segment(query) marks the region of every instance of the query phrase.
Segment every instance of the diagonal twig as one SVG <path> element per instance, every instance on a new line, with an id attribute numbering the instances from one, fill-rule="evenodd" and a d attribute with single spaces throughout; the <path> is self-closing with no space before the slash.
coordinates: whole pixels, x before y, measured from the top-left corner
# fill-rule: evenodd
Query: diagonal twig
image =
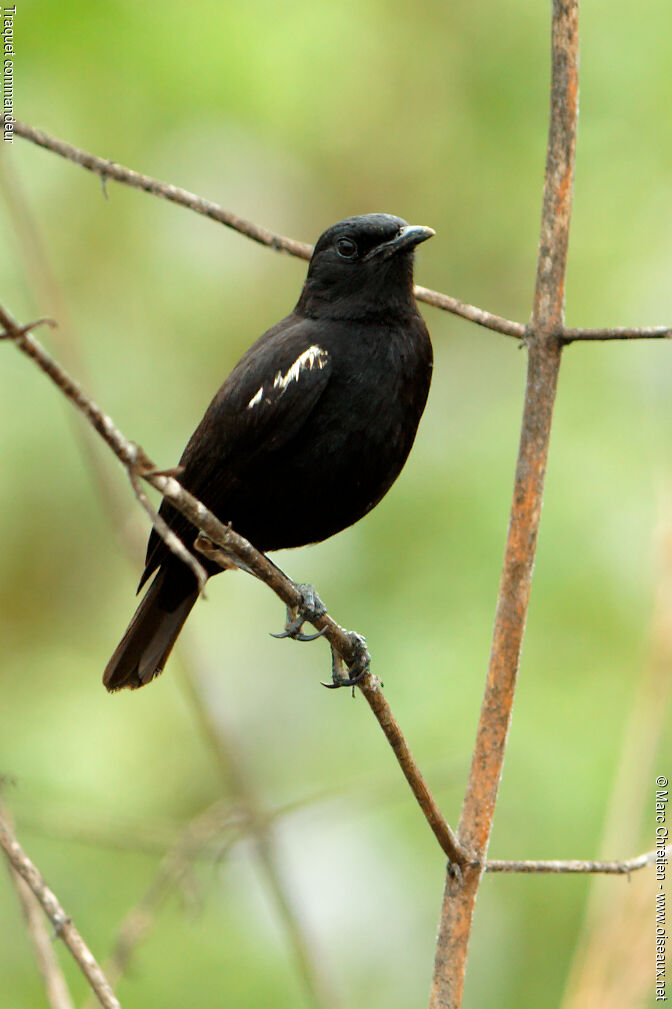
<path id="1" fill-rule="evenodd" d="M 188 191 L 91 154 L 20 121 L 14 121 L 14 133 L 100 176 L 104 181 L 110 179 L 168 200 L 225 225 L 256 242 L 271 248 L 305 260 L 309 260 L 313 249 L 312 245 L 277 234 Z M 506 335 L 521 339 L 525 337 L 525 327 L 441 293 L 422 287 L 415 287 L 415 294 L 418 299 Z"/>
<path id="2" fill-rule="evenodd" d="M 35 896 L 54 927 L 56 935 L 62 939 L 83 972 L 103 1009 L 121 1009 L 120 1004 L 100 967 L 71 919 L 66 913 L 55 895 L 46 884 L 39 871 L 23 850 L 5 819 L 0 811 L 0 845 L 13 868 L 25 881 Z"/>
<path id="3" fill-rule="evenodd" d="M 160 492 L 210 540 L 223 550 L 224 564 L 233 560 L 267 584 L 286 605 L 295 607 L 301 604 L 302 598 L 299 588 L 269 560 L 229 526 L 225 526 L 197 499 L 183 488 L 176 479 L 161 472 L 139 446 L 125 438 L 114 422 L 55 361 L 32 335 L 29 326 L 20 327 L 0 305 L 0 324 L 5 330 L 0 336 L 10 340 L 40 368 L 84 415 L 130 473 L 139 475 Z M 448 858 L 459 865 L 467 862 L 470 856 L 449 826 L 430 792 L 383 694 L 378 678 L 367 672 L 359 685 L 388 740 L 427 821 Z M 343 629 L 327 614 L 309 620 L 318 630 L 326 628 L 324 636 L 349 667 L 358 662 L 368 668 L 369 658 L 362 636 Z M 199 537 L 199 549 L 205 554 L 209 549 L 205 539 Z"/>
<path id="4" fill-rule="evenodd" d="M 74 1004 L 62 970 L 58 962 L 53 942 L 45 922 L 45 917 L 38 900 L 26 882 L 10 865 L 9 871 L 23 911 L 27 928 L 33 947 L 38 968 L 42 977 L 47 1001 L 51 1009 L 74 1009 Z"/>
<path id="5" fill-rule="evenodd" d="M 379 679 L 369 672 L 358 684 L 391 746 L 416 800 L 443 850 L 451 861 L 462 865 L 469 857 L 443 816 L 430 791 L 383 693 Z M 237 557 L 254 576 L 262 580 L 290 607 L 300 605 L 301 595 L 295 584 L 265 556 L 247 544 L 236 551 Z M 368 662 L 364 639 L 339 625 L 326 613 L 309 621 L 323 636 L 348 665 L 361 661 Z M 210 545 L 205 537 L 198 537 L 195 547 L 209 558 L 224 565 L 231 560 L 230 554 Z"/>
<path id="6" fill-rule="evenodd" d="M 309 259 L 312 252 L 312 245 L 278 235 L 244 218 L 186 190 L 89 153 L 29 125 L 15 120 L 14 133 L 96 174 L 104 181 L 110 179 L 155 195 L 185 207 L 231 228 L 261 244 L 303 259 Z"/>

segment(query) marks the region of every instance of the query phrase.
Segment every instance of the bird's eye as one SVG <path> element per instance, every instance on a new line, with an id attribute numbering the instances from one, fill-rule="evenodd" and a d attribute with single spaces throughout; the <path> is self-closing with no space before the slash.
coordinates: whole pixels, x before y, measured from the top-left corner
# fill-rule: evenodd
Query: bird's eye
<path id="1" fill-rule="evenodd" d="M 336 246 L 338 254 L 343 258 L 348 259 L 354 259 L 357 255 L 358 252 L 356 243 L 351 238 L 342 238 L 337 241 Z"/>

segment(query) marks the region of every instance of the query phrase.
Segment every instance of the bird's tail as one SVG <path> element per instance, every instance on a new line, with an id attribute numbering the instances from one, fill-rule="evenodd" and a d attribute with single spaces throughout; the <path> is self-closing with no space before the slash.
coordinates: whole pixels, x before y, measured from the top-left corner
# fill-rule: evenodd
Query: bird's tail
<path id="1" fill-rule="evenodd" d="M 122 639 L 108 663 L 103 676 L 103 682 L 110 693 L 123 688 L 136 689 L 148 683 L 162 671 L 184 623 L 198 597 L 198 589 L 190 587 L 196 583 L 192 576 L 185 587 L 186 591 L 180 591 L 174 583 L 175 571 L 170 568 L 161 567 L 136 611 Z M 180 579 L 180 589 L 185 583 Z"/>

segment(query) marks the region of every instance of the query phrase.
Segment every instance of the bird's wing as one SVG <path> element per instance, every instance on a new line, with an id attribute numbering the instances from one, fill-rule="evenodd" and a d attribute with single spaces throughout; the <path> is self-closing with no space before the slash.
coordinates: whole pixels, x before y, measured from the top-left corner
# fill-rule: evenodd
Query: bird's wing
<path id="1" fill-rule="evenodd" d="M 183 470 L 179 477 L 181 484 L 226 521 L 226 503 L 244 480 L 244 471 L 252 465 L 263 465 L 263 456 L 274 453 L 296 435 L 307 421 L 328 384 L 332 371 L 332 362 L 329 353 L 319 342 L 319 327 L 311 320 L 290 316 L 260 338 L 246 353 L 221 387 L 187 445 L 180 461 Z M 169 556 L 169 549 L 153 529 L 147 546 L 146 565 L 140 584 L 140 589 L 154 570 Z M 183 539 L 193 538 L 193 526 L 165 500 L 159 512 L 174 532 Z"/>

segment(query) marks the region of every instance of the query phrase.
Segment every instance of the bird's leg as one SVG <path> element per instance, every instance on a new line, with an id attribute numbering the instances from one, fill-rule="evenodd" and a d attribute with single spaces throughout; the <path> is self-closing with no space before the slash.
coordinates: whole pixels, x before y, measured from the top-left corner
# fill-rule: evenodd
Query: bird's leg
<path id="1" fill-rule="evenodd" d="M 370 670 L 370 656 L 365 644 L 365 640 L 361 635 L 351 632 L 350 636 L 353 642 L 358 647 L 355 659 L 347 668 L 347 675 L 343 676 L 344 668 L 344 659 L 331 645 L 332 657 L 332 683 L 321 683 L 324 686 L 333 690 L 344 686 L 353 688 L 354 696 L 354 686 L 358 684 Z"/>
<path id="2" fill-rule="evenodd" d="M 291 638 L 296 641 L 307 642 L 315 640 L 325 633 L 326 627 L 314 634 L 309 635 L 301 633 L 301 628 L 307 620 L 311 621 L 327 612 L 326 608 L 311 584 L 297 584 L 296 587 L 300 594 L 301 600 L 296 606 L 287 606 L 287 620 L 284 631 L 278 634 L 270 634 L 276 638 Z"/>

